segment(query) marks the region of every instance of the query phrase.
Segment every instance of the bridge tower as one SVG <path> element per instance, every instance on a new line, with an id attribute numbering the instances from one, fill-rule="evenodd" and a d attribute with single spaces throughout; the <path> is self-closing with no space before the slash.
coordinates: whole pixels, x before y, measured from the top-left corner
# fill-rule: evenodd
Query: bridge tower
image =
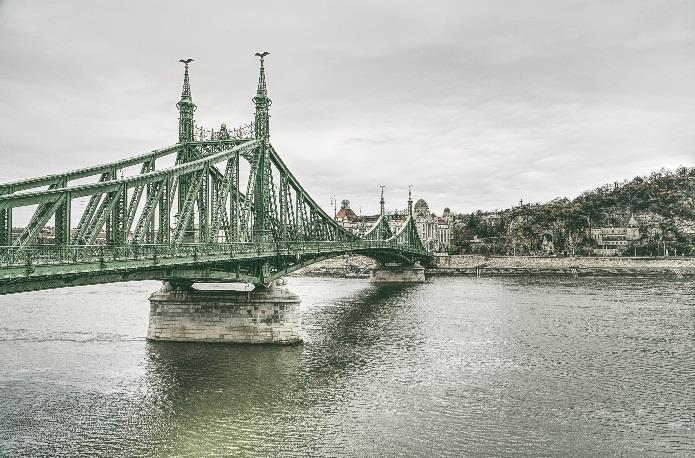
<path id="1" fill-rule="evenodd" d="M 186 60 L 180 60 L 185 64 L 183 87 L 180 101 L 176 105 L 179 111 L 179 131 L 178 142 L 184 144 L 193 141 L 194 137 L 194 113 L 197 107 L 193 102 L 192 99 L 189 75 L 189 64 L 193 59 L 188 59 Z"/>
<path id="2" fill-rule="evenodd" d="M 270 164 L 268 160 L 269 134 L 269 108 L 272 103 L 268 96 L 264 64 L 264 59 L 269 52 L 255 53 L 260 59 L 260 64 L 258 86 L 256 96 L 252 99 L 255 106 L 255 138 L 261 143 L 257 151 L 254 202 L 253 242 L 267 242 L 270 238 L 270 231 L 268 225 L 268 215 L 270 196 L 268 181 L 270 170 Z"/>
<path id="3" fill-rule="evenodd" d="M 178 141 L 182 146 L 177 155 L 176 160 L 177 164 L 188 162 L 194 159 L 195 150 L 188 144 L 194 140 L 194 113 L 197 108 L 192 99 L 189 75 L 189 64 L 193 59 L 182 60 L 179 61 L 184 63 L 185 68 L 184 73 L 183 86 L 180 100 L 176 105 L 179 112 L 179 128 Z M 178 183 L 177 207 L 180 215 L 184 207 L 189 185 L 190 175 L 184 175 L 179 178 Z M 177 224 L 184 224 L 189 227 L 184 228 L 184 234 L 183 241 L 189 243 L 194 241 L 194 232 L 191 226 L 195 225 L 192 219 L 190 221 L 182 220 L 177 220 Z"/>
<path id="4" fill-rule="evenodd" d="M 150 296 L 150 318 L 148 330 L 148 340 L 231 342 L 244 343 L 275 343 L 290 344 L 302 341 L 301 333 L 300 298 L 286 289 L 283 279 L 265 283 L 271 272 L 268 261 L 260 261 L 255 265 L 256 275 L 263 285 L 256 285 L 253 291 L 203 290 L 194 288 L 190 281 L 165 281 L 161 289 Z M 259 142 L 252 165 L 253 197 L 253 213 L 252 242 L 259 243 L 271 241 L 270 218 L 271 187 L 270 183 L 271 165 L 269 158 L 269 108 L 272 103 L 267 92 L 264 59 L 269 53 L 255 53 L 261 59 L 257 92 L 253 100 L 255 107 L 255 139 Z M 183 61 L 185 65 L 184 84 L 181 100 L 177 105 L 179 109 L 179 143 L 185 145 L 193 140 L 193 113 L 195 109 L 191 96 L 187 62 Z M 199 199 L 200 233 L 201 240 L 207 240 L 206 226 L 207 210 L 201 195 Z M 192 151 L 184 147 L 185 154 L 177 159 L 178 163 L 194 160 Z M 179 209 L 182 204 L 182 196 L 187 195 L 185 183 L 179 182 Z M 193 241 L 192 233 L 187 241 Z"/>
<path id="5" fill-rule="evenodd" d="M 408 216 L 412 218 L 413 210 L 412 191 L 412 185 L 409 185 L 408 188 Z"/>
<path id="6" fill-rule="evenodd" d="M 383 217 L 385 214 L 385 207 L 384 190 L 385 186 L 383 185 L 379 187 L 381 188 L 380 206 L 380 215 Z"/>

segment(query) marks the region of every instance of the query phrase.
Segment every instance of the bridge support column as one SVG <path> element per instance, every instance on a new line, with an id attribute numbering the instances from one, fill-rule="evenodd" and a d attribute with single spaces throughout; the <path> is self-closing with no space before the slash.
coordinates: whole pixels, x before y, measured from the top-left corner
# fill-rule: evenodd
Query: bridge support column
<path id="1" fill-rule="evenodd" d="M 247 291 L 213 290 L 197 290 L 186 284 L 164 282 L 162 289 L 150 296 L 150 314 L 147 340 L 164 341 L 220 342 L 259 344 L 257 343 L 273 343 L 288 344 L 302 342 L 301 332 L 300 301 L 299 297 L 284 287 L 284 281 L 279 281 L 271 287 Z"/>
<path id="2" fill-rule="evenodd" d="M 371 271 L 370 282 L 380 284 L 385 283 L 425 283 L 425 268 L 417 263 L 411 266 L 391 265 L 387 264 L 378 266 Z"/>

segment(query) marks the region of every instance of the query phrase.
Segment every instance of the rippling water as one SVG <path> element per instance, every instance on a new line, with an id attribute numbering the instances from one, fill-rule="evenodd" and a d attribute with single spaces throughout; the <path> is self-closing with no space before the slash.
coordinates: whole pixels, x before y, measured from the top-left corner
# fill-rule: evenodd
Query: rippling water
<path id="1" fill-rule="evenodd" d="M 686 280 L 519 278 L 437 278 L 426 284 L 397 287 L 375 287 L 363 280 L 290 278 L 289 288 L 301 296 L 306 343 L 292 347 L 159 343 L 146 342 L 149 294 L 160 287 L 153 281 L 0 296 L 0 455 L 158 455 L 162 456 L 279 455 L 558 455 L 633 454 L 668 452 L 685 455 L 695 454 L 695 284 Z"/>

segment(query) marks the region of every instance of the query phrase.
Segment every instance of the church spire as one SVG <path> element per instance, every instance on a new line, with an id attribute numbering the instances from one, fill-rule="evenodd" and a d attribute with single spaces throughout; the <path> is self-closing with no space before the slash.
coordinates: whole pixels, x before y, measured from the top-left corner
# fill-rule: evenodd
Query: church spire
<path id="1" fill-rule="evenodd" d="M 255 107 L 255 135 L 257 139 L 266 138 L 269 136 L 269 108 L 272 102 L 268 97 L 264 64 L 264 59 L 269 53 L 268 51 L 254 54 L 260 58 L 260 66 L 257 93 L 253 100 Z"/>
<path id="2" fill-rule="evenodd" d="M 192 102 L 189 74 L 189 63 L 193 61 L 193 59 L 182 59 L 179 61 L 185 65 L 183 87 L 180 101 L 176 104 L 179 111 L 179 143 L 183 143 L 193 141 L 194 133 L 194 123 L 193 114 L 197 106 Z"/>

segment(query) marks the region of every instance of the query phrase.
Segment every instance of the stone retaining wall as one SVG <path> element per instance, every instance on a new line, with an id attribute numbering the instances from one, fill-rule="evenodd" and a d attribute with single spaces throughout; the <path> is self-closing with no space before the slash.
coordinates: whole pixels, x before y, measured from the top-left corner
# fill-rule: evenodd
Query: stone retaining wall
<path id="1" fill-rule="evenodd" d="M 527 268 L 453 268 L 429 269 L 425 272 L 429 276 L 439 276 L 456 275 L 473 276 L 508 275 L 564 275 L 576 277 L 623 276 L 652 277 L 663 276 L 668 276 L 676 278 L 689 278 L 695 276 L 695 269 L 691 268 L 660 268 L 656 267 L 634 268 Z"/>
<path id="2" fill-rule="evenodd" d="M 454 255 L 436 258 L 436 265 L 437 269 L 465 268 L 508 269 L 602 269 L 695 269 L 695 258 L 686 257 L 650 258 L 611 257 L 556 257 L 494 256 L 489 257 L 477 256 Z"/>
<path id="3" fill-rule="evenodd" d="M 661 275 L 666 274 L 680 276 L 695 275 L 695 258 L 687 257 L 652 257 L 644 258 L 622 257 L 542 257 L 520 256 L 500 256 L 452 255 L 452 256 L 435 256 L 435 267 L 427 269 L 427 275 L 471 275 L 490 274 L 505 275 L 538 274 L 601 275 Z M 356 267 L 363 270 L 373 269 L 377 265 L 374 261 L 363 256 L 336 257 L 311 265 L 297 272 L 298 275 L 326 276 L 342 277 L 347 276 L 368 276 L 366 275 L 355 275 Z"/>

